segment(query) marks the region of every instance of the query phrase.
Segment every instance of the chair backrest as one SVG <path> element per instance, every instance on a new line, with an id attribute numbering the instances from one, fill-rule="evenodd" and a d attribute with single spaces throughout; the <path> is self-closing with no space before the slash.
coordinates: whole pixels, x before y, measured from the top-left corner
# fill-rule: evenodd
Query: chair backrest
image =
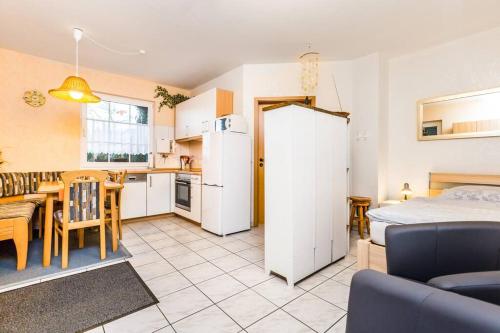
<path id="1" fill-rule="evenodd" d="M 104 186 L 107 176 L 107 172 L 94 170 L 80 170 L 78 171 L 71 171 L 62 173 L 61 176 L 64 186 L 63 217 L 63 224 L 68 223 L 82 222 L 99 221 L 104 219 L 104 210 L 105 190 Z"/>
<path id="2" fill-rule="evenodd" d="M 123 171 L 108 171 L 108 175 L 110 180 L 112 181 L 120 184 L 123 185 L 127 174 L 127 171 L 125 170 L 121 170 Z"/>
<path id="3" fill-rule="evenodd" d="M 392 226 L 387 227 L 385 233 L 388 274 L 402 277 L 423 282 L 438 276 L 474 272 L 500 270 L 500 222 L 442 222 L 440 223 L 428 223 Z"/>

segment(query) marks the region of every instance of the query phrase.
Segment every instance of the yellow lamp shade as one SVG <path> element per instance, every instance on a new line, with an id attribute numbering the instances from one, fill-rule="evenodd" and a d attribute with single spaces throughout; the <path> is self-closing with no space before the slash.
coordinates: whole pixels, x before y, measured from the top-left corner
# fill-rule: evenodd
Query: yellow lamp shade
<path id="1" fill-rule="evenodd" d="M 60 99 L 78 102 L 83 103 L 98 103 L 101 99 L 93 94 L 88 84 L 83 78 L 76 76 L 68 76 L 59 88 L 49 90 L 50 95 Z"/>

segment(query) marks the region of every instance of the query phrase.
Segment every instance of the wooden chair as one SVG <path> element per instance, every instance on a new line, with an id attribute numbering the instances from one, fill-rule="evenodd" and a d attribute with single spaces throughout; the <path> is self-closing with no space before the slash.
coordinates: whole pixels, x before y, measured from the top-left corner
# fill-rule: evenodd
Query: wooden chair
<path id="1" fill-rule="evenodd" d="M 83 248 L 84 244 L 84 229 L 98 226 L 100 234 L 100 256 L 101 260 L 106 258 L 105 229 L 105 212 L 104 203 L 106 194 L 104 184 L 107 177 L 107 172 L 103 171 L 86 170 L 84 171 L 75 171 L 65 172 L 61 175 L 64 185 L 64 192 L 63 211 L 59 210 L 54 213 L 54 255 L 58 257 L 59 238 L 60 234 L 62 238 L 62 269 L 68 268 L 69 234 L 69 230 L 77 230 L 78 234 L 79 248 Z"/>
<path id="2" fill-rule="evenodd" d="M 358 231 L 361 239 L 364 239 L 364 233 L 365 225 L 369 235 L 370 233 L 370 223 L 369 219 L 366 215 L 367 210 L 371 204 L 371 198 L 367 197 L 351 196 L 350 199 L 351 204 L 350 219 L 350 230 L 352 230 L 355 221 L 357 220 L 358 224 Z"/>
<path id="3" fill-rule="evenodd" d="M 122 240 L 122 231 L 121 208 L 121 197 L 122 189 L 115 191 L 116 199 L 117 215 L 118 229 L 119 239 Z M 121 171 L 108 171 L 108 175 L 110 180 L 117 183 L 123 185 L 127 174 L 126 170 Z M 108 198 L 105 204 L 106 212 L 106 223 L 111 223 L 111 205 L 110 198 Z"/>

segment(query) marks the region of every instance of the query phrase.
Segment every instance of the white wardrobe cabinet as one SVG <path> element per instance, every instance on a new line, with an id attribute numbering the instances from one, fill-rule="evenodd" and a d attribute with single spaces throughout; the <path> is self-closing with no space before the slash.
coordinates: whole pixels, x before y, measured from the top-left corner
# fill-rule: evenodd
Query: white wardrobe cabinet
<path id="1" fill-rule="evenodd" d="M 298 281 L 341 258 L 347 254 L 347 231 L 346 227 L 348 219 L 347 192 L 348 179 L 347 174 L 347 130 L 348 122 L 346 114 L 325 111 L 295 104 L 291 104 L 264 112 L 265 158 L 266 162 L 265 183 L 265 269 L 268 273 L 273 272 L 286 278 L 289 285 L 293 285 Z"/>

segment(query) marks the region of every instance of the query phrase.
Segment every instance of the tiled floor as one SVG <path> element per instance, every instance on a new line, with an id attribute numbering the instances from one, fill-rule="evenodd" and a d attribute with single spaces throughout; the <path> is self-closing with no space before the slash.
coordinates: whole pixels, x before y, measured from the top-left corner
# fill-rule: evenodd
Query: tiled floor
<path id="1" fill-rule="evenodd" d="M 260 228 L 222 238 L 203 231 L 199 226 L 176 217 L 169 217 L 124 225 L 123 245 L 134 255 L 130 262 L 158 298 L 160 303 L 95 329 L 90 332 L 139 332 L 143 333 L 152 332 L 274 332 L 323 332 L 336 333 L 345 332 L 345 323 L 350 281 L 355 269 L 356 258 L 355 243 L 353 238 L 350 254 L 344 259 L 330 266 L 301 282 L 295 288 L 289 288 L 282 279 L 264 274 L 264 229 Z"/>

